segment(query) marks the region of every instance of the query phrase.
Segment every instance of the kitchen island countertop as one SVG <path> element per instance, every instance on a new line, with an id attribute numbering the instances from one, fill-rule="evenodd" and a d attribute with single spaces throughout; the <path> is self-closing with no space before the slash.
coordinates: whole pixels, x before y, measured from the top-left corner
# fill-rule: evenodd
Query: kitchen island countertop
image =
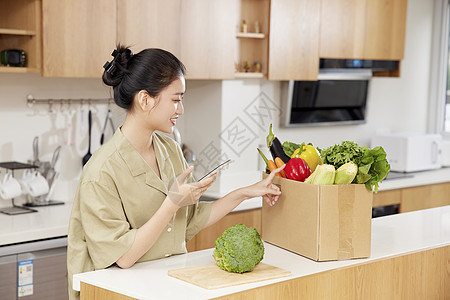
<path id="1" fill-rule="evenodd" d="M 297 278 L 332 270 L 336 270 L 358 265 L 362 265 L 386 259 L 442 247 L 450 246 L 450 206 L 446 206 L 372 219 L 372 234 L 371 253 L 370 258 L 327 262 L 317 262 L 269 244 L 265 243 L 266 250 L 263 262 L 267 264 L 291 271 L 292 276 L 224 288 L 208 290 L 168 276 L 168 270 L 210 264 L 215 264 L 212 254 L 213 249 L 209 249 L 138 264 L 129 269 L 120 269 L 114 266 L 108 269 L 78 274 L 74 275 L 74 288 L 79 290 L 81 282 L 113 292 L 140 299 L 207 299 L 232 294 Z"/>
<path id="2" fill-rule="evenodd" d="M 42 207 L 35 208 L 38 212 L 12 216 L 0 214 L 0 247 L 6 245 L 64 236 L 67 236 L 69 220 L 72 206 L 72 202 L 67 202 L 63 205 L 59 205 Z M 431 184 L 450 182 L 450 166 L 436 170 L 411 173 L 405 177 L 386 180 L 380 184 L 380 191 Z M 234 211 L 238 211 L 259 208 L 263 205 L 260 197 L 245 201 L 238 206 Z M 209 195 L 213 197 L 220 197 L 220 195 Z M 1 206 L 7 206 L 6 202 Z"/>

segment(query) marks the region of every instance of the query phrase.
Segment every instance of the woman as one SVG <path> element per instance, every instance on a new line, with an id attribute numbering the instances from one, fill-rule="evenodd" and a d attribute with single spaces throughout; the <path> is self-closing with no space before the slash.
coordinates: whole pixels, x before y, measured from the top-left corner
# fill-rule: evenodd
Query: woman
<path id="1" fill-rule="evenodd" d="M 281 192 L 272 182 L 273 176 L 283 168 L 273 171 L 268 178 L 253 185 L 238 189 L 212 203 L 197 202 L 199 198 L 218 176 L 213 175 L 194 183 L 191 174 L 193 168 L 188 166 L 178 144 L 170 138 L 154 131 L 170 133 L 183 111 L 182 99 L 185 92 L 185 67 L 173 54 L 160 49 L 146 49 L 135 55 L 127 48 L 119 45 L 113 53 L 113 61 L 104 65 L 103 83 L 114 87 L 114 99 L 117 105 L 127 110 L 126 120 L 110 140 L 95 152 L 83 169 L 74 203 L 69 226 L 68 251 L 69 294 L 71 299 L 79 298 L 79 294 L 72 289 L 72 274 L 107 268 L 114 264 L 122 268 L 128 268 L 138 262 L 161 258 L 176 254 L 186 253 L 185 243 L 201 230 L 215 223 L 246 199 L 261 196 L 272 206 L 278 198 Z"/>

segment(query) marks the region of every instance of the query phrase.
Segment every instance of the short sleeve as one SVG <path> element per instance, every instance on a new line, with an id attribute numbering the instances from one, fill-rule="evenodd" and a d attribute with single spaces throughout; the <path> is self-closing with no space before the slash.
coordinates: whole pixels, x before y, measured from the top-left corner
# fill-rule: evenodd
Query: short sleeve
<path id="1" fill-rule="evenodd" d="M 85 233 L 90 256 L 93 262 L 95 269 L 103 269 L 115 263 L 125 252 L 129 250 L 135 239 L 136 229 L 131 229 L 123 209 L 122 204 L 117 192 L 109 184 L 96 181 L 83 182 L 80 188 L 80 213 L 83 226 Z"/>
<path id="2" fill-rule="evenodd" d="M 188 206 L 188 216 L 186 232 L 186 241 L 188 241 L 194 237 L 198 232 L 204 228 L 209 218 L 212 206 L 212 202 L 199 202 L 196 204 Z"/>

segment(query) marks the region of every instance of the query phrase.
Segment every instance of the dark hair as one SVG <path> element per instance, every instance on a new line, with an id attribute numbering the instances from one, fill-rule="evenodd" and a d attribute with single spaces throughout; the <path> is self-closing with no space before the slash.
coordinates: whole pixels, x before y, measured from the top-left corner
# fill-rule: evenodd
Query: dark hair
<path id="1" fill-rule="evenodd" d="M 158 96 L 162 90 L 168 86 L 180 76 L 185 74 L 186 70 L 181 61 L 169 52 L 161 49 L 153 48 L 143 50 L 138 53 L 133 55 L 129 48 L 118 44 L 116 49 L 117 53 L 110 65 L 106 67 L 102 77 L 104 84 L 114 87 L 114 100 L 117 105 L 128 110 L 132 107 L 134 97 L 139 91 L 144 90 L 148 92 L 152 97 Z"/>

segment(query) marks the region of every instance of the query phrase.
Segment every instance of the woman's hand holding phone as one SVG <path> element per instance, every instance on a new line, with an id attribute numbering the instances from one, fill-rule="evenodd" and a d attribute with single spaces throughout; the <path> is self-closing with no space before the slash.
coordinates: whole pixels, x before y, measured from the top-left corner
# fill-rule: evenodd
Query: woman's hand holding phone
<path id="1" fill-rule="evenodd" d="M 184 170 L 176 179 L 172 185 L 168 193 L 168 199 L 173 203 L 179 207 L 187 206 L 193 204 L 197 203 L 201 195 L 210 187 L 217 177 L 217 173 L 209 176 L 197 182 L 187 183 L 186 180 L 189 175 L 193 170 L 192 166 Z"/>

